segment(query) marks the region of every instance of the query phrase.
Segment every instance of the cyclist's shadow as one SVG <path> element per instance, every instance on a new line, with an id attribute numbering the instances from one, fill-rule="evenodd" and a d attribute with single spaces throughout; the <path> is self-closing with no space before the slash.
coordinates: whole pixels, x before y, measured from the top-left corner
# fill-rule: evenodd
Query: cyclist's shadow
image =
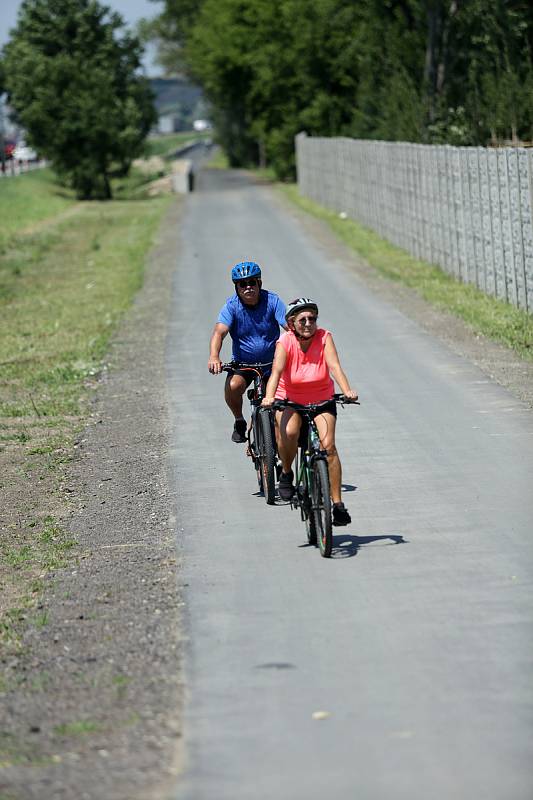
<path id="1" fill-rule="evenodd" d="M 396 534 L 391 534 L 368 536 L 357 536 L 342 532 L 336 533 L 340 529 L 336 528 L 333 533 L 333 546 L 331 556 L 333 558 L 345 558 L 352 557 L 357 555 L 362 546 L 368 545 L 377 542 L 386 542 L 385 546 L 403 544 L 409 542 L 402 535 Z"/>
<path id="2" fill-rule="evenodd" d="M 361 548 L 363 546 L 371 544 L 375 542 L 386 542 L 386 546 L 408 543 L 401 534 L 388 534 L 372 536 L 355 536 L 343 531 L 338 528 L 333 528 L 333 546 L 331 558 L 344 558 L 356 556 Z M 342 493 L 356 492 L 357 487 L 351 484 L 342 484 Z"/>

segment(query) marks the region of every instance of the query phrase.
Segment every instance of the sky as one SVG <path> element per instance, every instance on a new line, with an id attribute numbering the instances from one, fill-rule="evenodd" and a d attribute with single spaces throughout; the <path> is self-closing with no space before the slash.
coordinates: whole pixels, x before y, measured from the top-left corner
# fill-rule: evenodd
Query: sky
<path id="1" fill-rule="evenodd" d="M 162 10 L 162 1 L 152 2 L 148 0 L 100 0 L 102 5 L 106 5 L 119 12 L 128 25 L 134 25 L 141 17 L 153 17 Z M 16 25 L 18 10 L 22 0 L 0 0 L 0 48 L 9 40 L 9 30 Z M 158 74 L 158 68 L 154 66 L 153 61 L 154 53 L 152 48 L 147 48 L 144 63 L 148 75 L 153 76 Z"/>

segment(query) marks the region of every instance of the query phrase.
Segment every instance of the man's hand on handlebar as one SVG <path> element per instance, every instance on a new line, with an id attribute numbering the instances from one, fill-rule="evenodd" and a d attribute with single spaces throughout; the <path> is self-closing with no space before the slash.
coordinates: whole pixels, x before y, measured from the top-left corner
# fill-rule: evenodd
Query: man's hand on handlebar
<path id="1" fill-rule="evenodd" d="M 210 357 L 208 361 L 208 369 L 211 374 L 220 374 L 222 370 L 222 360 L 218 357 Z"/>

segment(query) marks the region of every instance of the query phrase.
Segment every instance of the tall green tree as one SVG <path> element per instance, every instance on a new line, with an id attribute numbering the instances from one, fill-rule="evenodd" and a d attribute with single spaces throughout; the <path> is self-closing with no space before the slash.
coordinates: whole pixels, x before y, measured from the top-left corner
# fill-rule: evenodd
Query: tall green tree
<path id="1" fill-rule="evenodd" d="M 234 164 L 246 164 L 267 158 L 281 177 L 294 173 L 294 134 L 303 129 L 312 135 L 469 144 L 486 144 L 492 140 L 533 138 L 533 3 L 526 0 L 326 0 L 166 0 L 159 32 L 179 44 L 180 58 L 211 101 L 220 138 Z"/>
<path id="2" fill-rule="evenodd" d="M 32 145 L 53 163 L 55 170 L 73 187 L 80 198 L 111 198 L 110 178 L 114 172 L 127 173 L 133 159 L 142 152 L 143 142 L 156 117 L 152 95 L 148 82 L 139 72 L 142 49 L 138 39 L 128 33 L 120 33 L 124 26 L 122 18 L 94 0 L 23 0 L 15 28 L 2 56 L 6 87 L 10 102 Z"/>

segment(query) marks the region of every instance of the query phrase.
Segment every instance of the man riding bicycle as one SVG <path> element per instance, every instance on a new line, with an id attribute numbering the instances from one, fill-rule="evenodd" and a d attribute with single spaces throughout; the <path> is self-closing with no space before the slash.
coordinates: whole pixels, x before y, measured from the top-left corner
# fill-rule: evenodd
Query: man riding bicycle
<path id="1" fill-rule="evenodd" d="M 210 373 L 219 374 L 222 369 L 220 353 L 224 339 L 229 332 L 232 341 L 233 349 L 232 360 L 247 363 L 271 363 L 281 327 L 287 330 L 285 315 L 285 305 L 275 293 L 262 289 L 261 270 L 256 262 L 240 262 L 233 267 L 231 276 L 235 289 L 235 294 L 227 300 L 220 312 L 211 337 L 208 367 Z M 235 370 L 227 375 L 225 386 L 225 400 L 235 419 L 231 440 L 243 444 L 246 440 L 247 423 L 243 417 L 243 394 L 253 378 L 253 372 Z"/>
<path id="2" fill-rule="evenodd" d="M 314 416 L 323 449 L 327 452 L 330 482 L 331 499 L 333 504 L 333 525 L 346 525 L 351 522 L 351 518 L 341 499 L 342 470 L 335 443 L 336 408 L 332 375 L 347 399 L 357 400 L 357 392 L 351 389 L 349 382 L 341 366 L 332 335 L 329 331 L 317 327 L 318 305 L 308 298 L 298 298 L 287 306 L 286 319 L 289 330 L 281 336 L 276 346 L 271 375 L 267 384 L 263 406 L 270 407 L 276 399 L 287 399 L 302 405 L 327 402 Z M 278 489 L 281 499 L 290 501 L 294 492 L 292 464 L 297 451 L 302 419 L 297 411 L 289 407 L 276 412 L 276 436 L 282 468 Z"/>

